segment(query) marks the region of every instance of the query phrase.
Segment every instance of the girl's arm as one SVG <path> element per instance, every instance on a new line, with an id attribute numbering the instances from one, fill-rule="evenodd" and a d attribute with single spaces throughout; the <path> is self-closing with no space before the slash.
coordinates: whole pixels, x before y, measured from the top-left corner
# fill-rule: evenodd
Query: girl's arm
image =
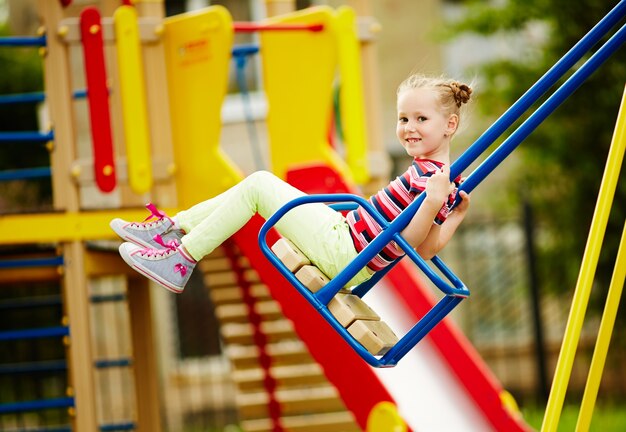
<path id="1" fill-rule="evenodd" d="M 461 202 L 455 208 L 442 225 L 432 224 L 430 230 L 422 243 L 415 248 L 422 258 L 426 259 L 430 259 L 446 246 L 465 217 L 470 203 L 470 196 L 464 191 L 460 191 Z"/>
<path id="2" fill-rule="evenodd" d="M 433 225 L 433 221 L 455 186 L 449 180 L 449 167 L 445 166 L 443 168 L 432 175 L 428 180 L 425 191 L 426 196 L 420 207 L 407 226 L 401 233 L 411 246 L 416 249 L 422 245 L 430 236 L 430 232 L 434 229 Z"/>

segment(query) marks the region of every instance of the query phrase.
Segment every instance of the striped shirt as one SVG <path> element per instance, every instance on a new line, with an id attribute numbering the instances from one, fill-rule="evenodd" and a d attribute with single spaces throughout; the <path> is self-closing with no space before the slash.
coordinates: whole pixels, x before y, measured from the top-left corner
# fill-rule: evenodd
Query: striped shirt
<path id="1" fill-rule="evenodd" d="M 393 221 L 421 192 L 425 190 L 428 179 L 435 171 L 441 168 L 443 164 L 437 161 L 424 159 L 414 159 L 410 167 L 401 175 L 391 182 L 388 186 L 369 198 L 369 202 L 382 216 L 388 222 Z M 347 220 L 357 252 L 362 251 L 382 230 L 381 226 L 361 206 L 345 215 Z M 368 267 L 375 272 L 381 270 L 400 257 L 405 253 L 397 248 L 393 240 L 368 263 Z M 442 224 L 448 216 L 455 199 L 460 181 L 460 176 L 455 179 L 456 187 L 433 221 L 438 224 Z"/>

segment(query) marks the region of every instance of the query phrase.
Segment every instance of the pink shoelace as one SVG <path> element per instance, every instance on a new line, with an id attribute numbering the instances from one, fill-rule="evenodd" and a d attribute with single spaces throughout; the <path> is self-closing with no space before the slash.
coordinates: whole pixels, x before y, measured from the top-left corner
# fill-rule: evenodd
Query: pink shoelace
<path id="1" fill-rule="evenodd" d="M 179 245 L 178 240 L 174 239 L 166 243 L 163 240 L 161 236 L 157 234 L 153 237 L 154 241 L 163 247 L 163 249 L 146 248 L 140 251 L 140 255 L 149 257 L 158 256 L 162 256 L 167 255 L 177 250 L 177 248 Z"/>
<path id="2" fill-rule="evenodd" d="M 160 210 L 152 203 L 149 203 L 145 206 L 148 211 L 150 211 L 150 215 L 142 222 L 134 222 L 130 225 L 140 227 L 149 227 L 165 218 L 166 218 L 173 222 L 164 212 Z M 150 220 L 154 218 L 157 220 Z"/>
<path id="3" fill-rule="evenodd" d="M 157 234 L 153 238 L 155 242 L 164 247 L 164 250 L 150 250 L 162 256 L 168 254 L 174 251 L 180 252 L 177 247 L 180 245 L 176 239 L 174 239 L 166 243 L 163 240 L 161 236 Z M 185 265 L 181 263 L 177 263 L 174 267 L 174 273 L 179 272 L 183 278 L 187 273 L 188 269 Z M 149 256 L 154 256 L 153 254 Z"/>

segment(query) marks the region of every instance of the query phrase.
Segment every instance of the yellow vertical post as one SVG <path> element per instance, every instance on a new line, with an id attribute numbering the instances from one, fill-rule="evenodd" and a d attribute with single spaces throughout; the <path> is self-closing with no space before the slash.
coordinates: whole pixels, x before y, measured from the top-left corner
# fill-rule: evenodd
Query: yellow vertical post
<path id="1" fill-rule="evenodd" d="M 617 257 L 614 269 L 599 330 L 598 337 L 594 351 L 577 423 L 576 427 L 576 431 L 588 431 L 590 426 L 594 408 L 606 359 L 612 333 L 616 317 L 626 275 L 626 223 L 623 230 Z"/>
<path id="2" fill-rule="evenodd" d="M 626 91 L 623 96 L 616 128 L 612 139 L 593 217 L 588 240 L 586 245 L 563 341 L 542 426 L 541 431 L 557 431 L 558 424 L 581 330 L 585 315 L 606 226 L 615 192 L 626 145 L 626 130 L 624 118 L 626 114 Z"/>
<path id="3" fill-rule="evenodd" d="M 153 160 L 163 160 L 170 175 L 174 173 L 174 151 L 172 141 L 172 132 L 169 109 L 170 104 L 167 85 L 167 71 L 163 41 L 161 36 L 156 43 L 144 43 L 142 47 L 144 70 L 149 72 L 144 75 L 148 113 L 148 123 L 150 131 L 150 136 L 152 155 Z M 139 17 L 153 19 L 161 23 L 155 27 L 154 33 L 163 36 L 164 0 L 135 0 L 134 5 Z M 154 184 L 151 199 L 162 207 L 177 207 L 176 190 L 174 181 L 166 182 L 158 182 Z"/>
<path id="4" fill-rule="evenodd" d="M 150 148 L 143 66 L 137 13 L 135 8 L 131 6 L 119 6 L 114 14 L 118 69 L 124 133 L 126 148 L 128 179 L 131 187 L 135 193 L 140 194 L 148 193 L 152 185 L 152 163 L 150 155 Z"/>
<path id="5" fill-rule="evenodd" d="M 356 31 L 356 15 L 353 9 L 343 5 L 337 11 L 337 30 L 338 58 L 340 82 L 340 103 L 341 122 L 346 151 L 346 161 L 356 183 L 363 184 L 370 180 L 367 156 L 368 145 L 365 114 L 364 90 L 361 69 L 360 49 Z"/>
<path id="6" fill-rule="evenodd" d="M 233 27 L 232 19 L 226 9 L 220 6 L 213 6 L 201 10 L 167 18 L 164 23 L 164 35 L 173 137 L 179 207 L 186 208 L 221 192 L 241 179 L 241 175 L 219 147 L 221 124 L 221 110 L 227 87 L 229 65 L 232 53 Z"/>
<path id="7" fill-rule="evenodd" d="M 626 223 L 622 235 L 614 269 L 599 330 L 598 336 L 584 393 L 576 429 L 578 431 L 587 431 L 590 425 L 602 374 L 608 350 L 612 332 L 621 296 L 626 274 Z M 619 114 L 613 139 L 613 143 L 626 142 L 626 92 L 625 90 Z M 623 159 L 624 144 L 621 155 L 616 151 L 615 157 Z"/>
<path id="8" fill-rule="evenodd" d="M 174 205 L 175 194 L 172 186 L 154 184 L 152 176 L 152 160 L 173 160 L 169 118 L 163 46 L 158 38 L 157 42 L 141 43 L 138 20 L 142 17 L 163 18 L 163 0 L 135 0 L 134 7 L 124 6 L 116 7 L 114 14 L 121 103 L 123 113 L 125 146 L 128 164 L 128 176 L 130 185 L 135 194 L 140 195 L 155 189 L 152 199 L 163 205 Z M 135 396 L 137 430 L 141 432 L 158 432 L 162 430 L 158 380 L 157 351 L 155 347 L 152 293 L 147 279 L 128 278 L 127 301 L 130 318 Z M 123 194 L 123 203 L 128 206 L 136 199 L 129 194 Z M 158 35 L 162 32 L 162 25 L 156 24 L 153 31 Z"/>

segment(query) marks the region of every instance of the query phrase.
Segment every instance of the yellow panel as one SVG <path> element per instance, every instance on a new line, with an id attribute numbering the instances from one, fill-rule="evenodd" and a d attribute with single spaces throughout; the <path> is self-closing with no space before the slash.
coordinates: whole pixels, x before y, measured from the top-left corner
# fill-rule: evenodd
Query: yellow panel
<path id="1" fill-rule="evenodd" d="M 128 166 L 129 183 L 134 192 L 138 194 L 143 194 L 149 191 L 153 183 L 150 151 L 149 132 L 145 90 L 144 75 L 136 9 L 131 6 L 120 6 L 114 14 L 117 54 L 124 125 L 124 133 Z"/>
<path id="2" fill-rule="evenodd" d="M 346 160 L 355 181 L 360 184 L 366 183 L 370 177 L 368 169 L 367 152 L 368 146 L 366 133 L 365 108 L 363 82 L 361 70 L 360 45 L 356 32 L 356 15 L 353 9 L 343 5 L 337 11 L 337 31 L 340 84 L 340 115 L 346 153 Z"/>
<path id="3" fill-rule="evenodd" d="M 270 31 L 260 32 L 261 52 L 266 95 L 268 100 L 268 130 L 270 138 L 272 170 L 280 177 L 284 178 L 288 169 L 298 166 L 323 163 L 330 164 L 350 179 L 346 166 L 328 145 L 328 131 L 332 113 L 332 90 L 337 68 L 337 53 L 336 26 L 334 12 L 328 7 L 320 6 L 269 19 L 266 23 L 323 24 L 324 30 L 317 32 L 305 31 L 274 32 Z"/>
<path id="4" fill-rule="evenodd" d="M 171 116 L 175 158 L 178 201 L 179 207 L 188 207 L 218 193 L 231 186 L 241 179 L 242 175 L 219 148 L 221 121 L 221 108 L 227 90 L 229 66 L 233 40 L 233 27 L 232 20 L 227 10 L 220 6 L 212 6 L 204 9 L 167 18 L 164 22 L 164 42 L 167 66 Z"/>
<path id="5" fill-rule="evenodd" d="M 114 218 L 118 217 L 130 221 L 141 221 L 147 216 L 144 208 L 134 210 L 112 210 L 77 213 L 58 213 L 0 216 L 0 230 L 3 234 L 0 238 L 0 244 L 51 243 L 81 240 L 116 239 L 116 235 L 109 226 L 109 222 Z M 173 215 L 177 213 L 177 209 L 163 209 L 169 214 Z"/>

